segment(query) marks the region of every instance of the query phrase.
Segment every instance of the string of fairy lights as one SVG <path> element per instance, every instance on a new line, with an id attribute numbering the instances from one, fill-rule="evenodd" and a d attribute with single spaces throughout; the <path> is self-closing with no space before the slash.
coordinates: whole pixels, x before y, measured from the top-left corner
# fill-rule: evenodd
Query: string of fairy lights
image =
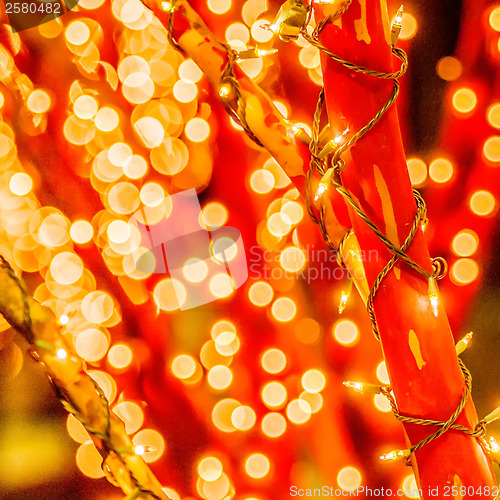
<path id="1" fill-rule="evenodd" d="M 2 223 L 12 230 L 11 236 L 23 234 L 7 254 L 17 271 L 35 272 L 49 268 L 43 285 L 35 290 L 34 297 L 54 310 L 79 356 L 91 363 L 106 359 L 113 371 L 126 370 L 135 361 L 131 346 L 125 342 L 111 343 L 109 328 L 120 324 L 120 312 L 114 297 L 96 288 L 96 281 L 72 247 L 97 241 L 108 269 L 119 277 L 120 283 L 135 304 L 148 300 L 144 274 L 137 270 L 124 251 L 137 236 L 123 219 L 142 204 L 158 216 L 164 210 L 167 189 L 159 182 L 142 182 L 150 167 L 158 173 L 171 176 L 174 180 L 168 191 L 187 186 L 185 174 L 191 186 L 203 186 L 209 180 L 211 167 L 199 159 L 204 168 L 197 168 L 191 145 L 208 149 L 210 131 L 209 112 L 193 115 L 192 104 L 197 98 L 197 82 L 203 77 L 196 65 L 171 50 L 164 53 L 164 37 L 170 34 L 146 10 L 116 1 L 112 3 L 113 14 L 126 28 L 120 42 L 125 48 L 117 69 L 100 61 L 97 39 L 103 35 L 103 28 L 94 19 L 80 18 L 64 27 L 60 20 L 40 27 L 41 35 L 51 40 L 64 31 L 67 48 L 75 57 L 75 65 L 83 77 L 90 75 L 101 64 L 108 84 L 114 91 L 119 85 L 126 100 L 135 106 L 137 113 L 132 116 L 132 129 L 141 146 L 150 149 L 150 158 L 144 157 L 119 130 L 128 123 L 118 105 L 103 101 L 97 93 L 77 81 L 70 89 L 70 114 L 64 125 L 64 134 L 69 143 L 95 156 L 90 175 L 93 188 L 99 192 L 108 212 L 101 212 L 93 221 L 79 220 L 71 223 L 63 213 L 51 207 L 40 207 L 32 192 L 33 180 L 21 167 L 15 155 L 14 132 L 2 122 L 2 140 L 9 160 L 15 162 L 16 173 L 8 175 L 9 209 L 2 217 Z M 232 379 L 231 363 L 240 343 L 235 324 L 219 321 L 212 328 L 212 338 L 200 349 L 200 362 L 195 356 L 179 355 L 172 362 L 171 371 L 188 387 L 195 385 L 207 370 L 207 379 L 216 390 L 228 387 Z M 270 411 L 261 422 L 266 436 L 281 436 L 290 422 L 299 424 L 321 409 L 325 378 L 321 371 L 311 369 L 302 376 L 303 393 L 287 405 L 286 418 L 278 411 L 289 396 L 283 384 L 272 380 L 262 389 L 262 399 Z M 149 462 L 161 457 L 165 445 L 160 434 L 152 429 L 141 429 L 144 417 L 140 404 L 119 398 L 112 411 L 124 421 L 129 434 L 134 435 L 134 452 Z M 274 33 L 261 28 L 266 24 L 250 11 L 258 9 L 257 2 L 247 2 L 243 13 L 246 25 L 232 27 L 232 46 L 256 80 L 266 65 L 261 58 L 270 51 L 243 48 L 245 43 L 236 37 L 247 29 L 258 43 Z M 303 211 L 295 189 L 290 189 L 282 200 L 287 200 L 281 209 L 270 213 L 268 229 L 261 237 L 264 242 L 283 237 L 301 221 Z M 234 400 L 224 399 L 213 408 L 213 422 L 221 430 L 247 430 L 256 423 L 255 410 Z M 277 321 L 288 321 L 295 317 L 296 306 L 290 298 L 274 296 L 273 288 L 263 280 L 250 286 L 249 299 L 258 307 L 270 306 Z M 80 468 L 90 477 L 102 477 L 103 471 L 88 434 L 77 418 L 70 416 L 67 423 L 70 435 L 81 444 L 76 458 Z M 234 493 L 234 484 L 219 458 L 208 456 L 198 462 L 199 492 L 210 487 Z M 23 88 L 22 96 L 36 126 L 43 130 L 46 114 L 53 105 L 51 93 L 30 85 Z M 274 160 L 268 160 L 267 168 L 256 171 L 250 182 L 254 192 L 268 192 L 274 187 L 290 184 Z M 298 43 L 302 45 L 301 58 L 312 81 L 321 85 L 319 56 L 306 44 L 314 29 L 308 25 Z M 157 284 L 153 296 L 159 310 L 169 312 L 177 309 L 180 303 L 171 300 L 172 281 L 165 280 Z M 262 356 L 262 366 L 267 373 L 276 374 L 284 370 L 288 359 L 280 349 L 270 349 Z M 257 478 L 266 476 L 272 466 L 265 454 L 256 453 L 249 456 L 245 466 L 248 474 Z M 204 206 L 203 216 L 207 226 L 216 227 L 227 221 L 228 213 L 222 204 L 214 202 Z M 110 403 L 118 396 L 116 383 L 106 371 L 89 370 Z M 289 246 L 282 254 L 280 264 L 296 270 L 305 264 L 303 254 Z M 10 85 L 9 75 L 14 70 L 13 59 L 3 47 L 0 58 L 3 79 Z M 449 164 L 432 163 L 428 173 L 438 180 L 449 174 Z M 82 0 L 81 7 L 90 10 L 100 8 L 101 0 Z M 340 326 L 350 331 L 356 326 L 345 320 L 337 325 L 339 340 L 344 338 Z M 471 96 L 457 90 L 457 110 Z M 173 93 L 174 99 L 166 99 L 156 94 L 159 86 Z M 24 219 L 10 220 L 13 209 L 25 209 Z M 348 280 L 340 302 L 345 307 L 352 282 Z M 218 289 L 215 283 L 213 289 L 220 297 L 233 292 L 231 287 Z M 494 156 L 494 140 L 485 145 L 485 155 Z M 209 1 L 215 12 L 224 10 L 223 2 Z M 24 238 L 23 227 L 36 234 L 36 238 Z M 173 499 L 177 493 L 168 487 L 164 491 Z M 456 346 L 462 349 L 471 338 L 467 337 Z M 167 147 L 162 139 L 165 134 L 172 138 Z M 350 332 L 345 339 L 346 346 L 353 340 Z M 490 440 L 489 449 L 496 451 L 494 442 Z M 166 108 L 169 118 L 167 122 L 162 114 Z M 312 319 L 309 327 L 318 328 Z M 176 81 L 175 72 L 182 77 Z"/>
<path id="2" fill-rule="evenodd" d="M 319 42 L 317 38 L 327 22 L 333 21 L 347 10 L 351 2 L 345 2 L 339 10 L 319 23 L 310 35 L 307 30 L 307 15 L 311 8 L 301 2 L 285 2 L 276 19 L 268 28 L 282 39 L 297 38 L 300 33 L 306 40 L 335 61 L 354 71 L 380 78 L 394 79 L 394 90 L 389 100 L 366 126 L 352 135 L 348 141 L 343 142 L 337 137 L 328 142 L 322 149 L 318 151 L 319 136 L 321 132 L 318 127 L 324 100 L 323 95 L 320 96 L 315 116 L 317 122 L 312 129 L 314 133 L 311 142 L 311 151 L 312 155 L 310 171 L 316 169 L 323 176 L 314 197 L 315 201 L 319 200 L 332 184 L 344 197 L 357 213 L 373 230 L 394 256 L 383 269 L 374 282 L 367 301 L 367 306 L 375 336 L 379 338 L 376 318 L 373 309 L 373 301 L 382 281 L 400 258 L 428 280 L 429 296 L 434 315 L 438 314 L 439 299 L 435 280 L 443 278 L 448 270 L 444 259 L 434 259 L 433 264 L 434 271 L 431 275 L 409 258 L 405 253 L 422 222 L 426 223 L 426 210 L 424 200 L 416 192 L 417 211 L 412 229 L 401 249 L 395 247 L 389 239 L 383 234 L 360 208 L 350 193 L 341 185 L 340 174 L 346 165 L 341 159 L 341 155 L 358 141 L 376 124 L 385 112 L 396 100 L 399 89 L 397 79 L 406 71 L 407 61 L 404 51 L 394 48 L 402 28 L 403 7 L 399 10 L 392 24 L 391 35 L 392 52 L 404 63 L 400 71 L 389 74 L 367 69 L 339 58 Z M 381 455 L 384 460 L 406 457 L 440 436 L 452 427 L 475 437 L 482 437 L 486 431 L 486 425 L 497 418 L 499 407 L 478 423 L 475 429 L 471 430 L 462 426 L 453 425 L 462 411 L 471 392 L 471 374 L 459 359 L 465 379 L 466 389 L 457 408 L 447 422 L 418 419 L 402 415 L 398 412 L 394 399 L 388 390 L 380 388 L 381 392 L 389 398 L 392 410 L 398 420 L 414 424 L 440 426 L 439 430 L 420 441 L 407 450 L 400 450 Z M 331 163 L 331 167 L 324 168 L 326 157 Z M 321 221 L 324 211 L 320 210 L 320 221 L 321 228 L 325 227 Z M 324 238 L 329 242 L 328 234 L 323 230 Z"/>
<path id="3" fill-rule="evenodd" d="M 433 260 L 433 273 L 430 274 L 409 258 L 405 253 L 421 224 L 426 222 L 426 209 L 422 197 L 416 192 L 417 211 L 412 229 L 401 249 L 395 247 L 359 207 L 350 193 L 342 186 L 339 175 L 345 166 L 341 159 L 341 154 L 358 141 L 366 132 L 372 128 L 397 98 L 399 87 L 397 80 L 406 70 L 406 57 L 403 51 L 394 47 L 402 27 L 403 9 L 399 10 L 393 23 L 391 33 L 391 43 L 393 52 L 403 63 L 401 70 L 395 73 L 387 74 L 367 69 L 341 59 L 319 43 L 317 37 L 324 26 L 344 13 L 351 3 L 346 1 L 336 13 L 332 14 L 316 27 L 311 35 L 307 32 L 308 14 L 312 10 L 306 3 L 287 1 L 281 7 L 273 23 L 268 25 L 268 29 L 284 41 L 295 39 L 300 34 L 310 43 L 334 60 L 352 70 L 376 77 L 394 79 L 394 91 L 389 100 L 365 127 L 352 135 L 349 141 L 342 144 L 342 138 L 335 137 L 318 152 L 319 127 L 313 124 L 313 136 L 311 142 L 311 170 L 316 169 L 323 175 L 315 195 L 315 201 L 319 200 L 331 184 L 340 192 L 357 213 L 373 230 L 394 256 L 377 277 L 368 297 L 367 306 L 375 335 L 378 339 L 377 323 L 373 309 L 373 300 L 382 281 L 400 258 L 428 280 L 429 298 L 434 315 L 438 316 L 439 306 L 439 298 L 435 280 L 444 278 L 447 271 L 447 262 L 440 258 Z M 388 390 L 379 388 L 379 392 L 385 395 L 391 401 L 391 408 L 398 420 L 421 425 L 433 425 L 441 428 L 406 450 L 400 450 L 381 455 L 382 460 L 406 457 L 440 436 L 450 428 L 456 429 L 475 437 L 482 437 L 486 431 L 486 424 L 496 419 L 499 408 L 478 423 L 475 429 L 469 429 L 454 423 L 462 411 L 471 391 L 471 377 L 463 362 L 459 361 L 465 379 L 466 389 L 456 409 L 447 422 L 419 419 L 402 415 L 398 412 L 393 398 Z M 233 77 L 231 82 L 235 88 L 240 116 L 245 131 L 248 127 L 244 115 L 245 108 L 237 80 Z M 331 246 L 331 242 L 322 219 L 324 211 L 320 210 L 319 223 L 326 241 Z M 315 117 L 319 123 L 324 96 L 320 95 Z M 175 3 L 168 2 L 162 5 L 163 9 L 172 13 L 171 20 L 175 12 Z M 320 161 L 332 155 L 330 167 L 325 169 Z M 220 94 L 223 104 L 230 91 L 227 88 Z M 340 310 L 347 299 L 345 293 L 341 302 Z M 260 144 L 252 132 L 249 137 Z M 169 25 L 173 30 L 173 21 Z M 230 113 L 235 113 L 233 108 Z"/>

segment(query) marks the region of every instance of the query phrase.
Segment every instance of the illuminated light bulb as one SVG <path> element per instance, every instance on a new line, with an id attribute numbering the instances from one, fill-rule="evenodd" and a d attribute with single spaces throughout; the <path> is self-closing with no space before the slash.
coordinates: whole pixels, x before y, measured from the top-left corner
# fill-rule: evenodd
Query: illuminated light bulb
<path id="1" fill-rule="evenodd" d="M 483 421 L 487 424 L 489 424 L 499 419 L 500 417 L 500 407 L 498 407 L 490 413 L 485 417 L 484 416 Z"/>
<path id="2" fill-rule="evenodd" d="M 134 447 L 134 451 L 136 455 L 140 455 L 141 456 L 147 453 L 150 453 L 155 451 L 157 449 L 153 446 L 149 445 L 138 445 Z"/>
<path id="3" fill-rule="evenodd" d="M 275 374 L 279 373 L 285 369 L 287 360 L 285 354 L 281 350 L 273 348 L 266 351 L 263 355 L 261 361 L 262 366 L 265 371 L 272 374 Z"/>
<path id="4" fill-rule="evenodd" d="M 279 36 L 280 40 L 287 42 L 291 40 L 295 40 L 299 37 L 301 29 L 305 24 L 307 18 L 308 6 L 304 2 L 293 0 L 287 0 L 280 8 L 276 17 L 272 24 L 269 25 L 268 29 L 272 31 L 274 34 Z"/>
<path id="5" fill-rule="evenodd" d="M 161 8 L 164 12 L 171 13 L 174 9 L 174 5 L 169 1 L 162 1 L 161 4 Z"/>
<path id="6" fill-rule="evenodd" d="M 348 128 L 339 134 L 333 139 L 328 142 L 323 148 L 318 155 L 318 159 L 323 159 L 327 156 L 335 151 L 343 141 L 343 140 L 350 129 Z"/>
<path id="7" fill-rule="evenodd" d="M 404 12 L 404 9 L 402 5 L 398 10 L 396 16 L 393 21 L 391 27 L 391 45 L 394 46 L 397 42 L 398 39 L 401 32 Z"/>
<path id="8" fill-rule="evenodd" d="M 459 355 L 463 353 L 468 347 L 468 345 L 470 342 L 473 336 L 473 332 L 470 332 L 464 336 L 456 345 L 456 354 Z"/>
<path id="9" fill-rule="evenodd" d="M 379 459 L 386 461 L 391 461 L 410 456 L 411 453 L 409 449 L 405 449 L 403 450 L 395 450 L 381 455 Z"/>
<path id="10" fill-rule="evenodd" d="M 363 384 L 359 382 L 348 381 L 344 381 L 343 384 L 345 386 L 352 389 L 356 392 L 357 392 L 361 393 L 363 390 Z"/>
<path id="11" fill-rule="evenodd" d="M 60 348 L 56 351 L 56 355 L 59 359 L 63 360 L 67 358 L 68 354 L 66 350 L 62 348 Z"/>
<path id="12" fill-rule="evenodd" d="M 152 429 L 141 429 L 133 438 L 134 450 L 137 449 L 142 452 L 141 456 L 145 461 L 149 463 L 154 461 L 161 457 L 165 449 L 165 442 L 160 433 Z"/>
<path id="13" fill-rule="evenodd" d="M 437 317 L 439 312 L 439 298 L 436 280 L 431 276 L 428 280 L 428 295 L 432 310 L 435 317 Z"/>
<path id="14" fill-rule="evenodd" d="M 307 145 L 309 145 L 311 141 L 311 138 L 305 129 L 294 124 L 292 124 L 291 130 L 294 136 L 302 142 L 306 144 Z"/>
<path id="15" fill-rule="evenodd" d="M 145 452 L 146 451 L 144 446 L 138 445 L 139 446 L 135 446 L 134 450 L 135 454 L 139 455 L 143 455 Z"/>
<path id="16" fill-rule="evenodd" d="M 327 170 L 327 171 L 323 176 L 316 191 L 314 198 L 314 201 L 318 201 L 324 194 L 328 189 L 333 177 L 334 171 L 333 167 Z"/>
<path id="17" fill-rule="evenodd" d="M 66 325 L 68 323 L 69 319 L 68 315 L 64 314 L 59 317 L 59 323 L 62 325 Z"/>
<path id="18" fill-rule="evenodd" d="M 343 385 L 359 393 L 364 394 L 368 393 L 377 394 L 381 393 L 382 387 L 378 386 L 374 384 L 364 383 L 352 381 L 343 381 Z"/>
<path id="19" fill-rule="evenodd" d="M 341 292 L 341 297 L 338 310 L 339 314 L 342 314 L 345 309 L 352 290 L 352 279 L 348 276 L 343 288 Z"/>
<path id="20" fill-rule="evenodd" d="M 498 453 L 500 450 L 500 446 L 496 440 L 492 435 L 489 440 L 489 447 L 492 453 Z"/>
<path id="21" fill-rule="evenodd" d="M 223 98 L 228 98 L 231 93 L 232 93 L 233 89 L 233 87 L 228 83 L 224 83 L 219 86 L 218 92 L 220 97 Z"/>
<path id="22" fill-rule="evenodd" d="M 271 55 L 277 52 L 279 50 L 275 49 L 267 49 L 251 48 L 253 49 L 249 49 L 242 51 L 238 52 L 238 58 L 241 60 L 256 58 Z"/>

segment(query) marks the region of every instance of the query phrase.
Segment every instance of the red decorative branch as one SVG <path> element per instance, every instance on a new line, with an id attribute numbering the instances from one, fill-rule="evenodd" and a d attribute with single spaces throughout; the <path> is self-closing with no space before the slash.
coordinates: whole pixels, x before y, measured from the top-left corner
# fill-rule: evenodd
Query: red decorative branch
<path id="1" fill-rule="evenodd" d="M 434 316 L 429 300 L 427 281 L 399 260 L 395 267 L 383 281 L 374 301 L 374 308 L 385 358 L 399 411 L 403 415 L 446 422 L 457 408 L 465 391 L 465 385 L 445 311 L 440 307 L 438 317 Z M 355 145 L 345 157 L 348 164 L 342 174 L 343 184 L 353 195 L 365 213 L 397 247 L 401 247 L 408 235 L 416 213 L 416 207 L 407 171 L 396 110 L 393 105 L 375 127 Z M 449 486 L 466 486 L 466 494 L 455 498 L 490 497 L 482 487 L 495 485 L 491 464 L 479 440 L 456 430 L 448 430 L 445 434 L 424 446 L 410 457 L 424 498 L 444 497 Z M 388 72 L 392 67 L 388 22 L 385 2 L 360 0 L 351 4 L 339 23 L 327 25 L 319 38 L 323 45 L 343 58 L 362 66 Z M 341 126 L 355 132 L 365 126 L 388 100 L 392 91 L 392 82 L 348 70 L 343 65 L 324 57 L 323 68 L 329 117 L 346 117 Z M 360 217 L 352 210 L 351 220 L 363 254 L 370 255 L 376 249 L 378 258 L 364 263 L 370 287 L 392 255 Z M 418 230 L 407 254 L 424 269 L 431 273 L 431 262 L 422 230 Z M 438 428 L 406 423 L 405 430 L 409 445 L 415 445 Z M 456 422 L 473 429 L 478 422 L 473 403 L 470 398 Z"/>

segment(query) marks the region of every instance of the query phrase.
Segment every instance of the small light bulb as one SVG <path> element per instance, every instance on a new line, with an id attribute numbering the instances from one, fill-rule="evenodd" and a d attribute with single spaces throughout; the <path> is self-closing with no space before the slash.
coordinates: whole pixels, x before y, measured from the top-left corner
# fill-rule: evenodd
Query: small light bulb
<path id="1" fill-rule="evenodd" d="M 364 393 L 381 394 L 383 389 L 390 390 L 390 386 L 379 386 L 374 384 L 364 383 L 349 381 L 343 381 L 343 385 L 359 393 L 366 394 Z"/>
<path id="2" fill-rule="evenodd" d="M 500 450 L 500 446 L 496 440 L 492 435 L 489 440 L 489 444 L 490 450 L 494 453 L 498 453 Z"/>
<path id="3" fill-rule="evenodd" d="M 379 459 L 386 461 L 390 461 L 406 457 L 410 455 L 410 450 L 406 449 L 404 450 L 395 450 L 381 455 Z"/>
<path id="4" fill-rule="evenodd" d="M 302 128 L 297 126 L 296 124 L 291 124 L 291 128 L 290 129 L 292 133 L 291 136 L 289 133 L 289 137 L 296 138 L 308 146 L 310 145 L 311 139 L 307 132 Z"/>
<path id="5" fill-rule="evenodd" d="M 439 312 L 439 298 L 437 286 L 436 281 L 432 276 L 428 280 L 428 293 L 429 299 L 434 316 L 437 317 Z"/>
<path id="6" fill-rule="evenodd" d="M 278 49 L 257 49 L 257 53 L 259 57 L 263 57 L 265 56 L 274 54 L 278 52 Z"/>
<path id="7" fill-rule="evenodd" d="M 359 382 L 348 381 L 344 381 L 343 384 L 345 386 L 352 389 L 357 392 L 359 392 L 361 393 L 363 389 L 363 384 Z"/>
<path id="8" fill-rule="evenodd" d="M 59 319 L 59 323 L 62 325 L 66 325 L 68 323 L 69 319 L 69 318 L 66 314 L 62 314 Z"/>
<path id="9" fill-rule="evenodd" d="M 249 49 L 242 51 L 241 50 L 238 54 L 238 58 L 239 60 L 243 60 L 255 58 L 262 57 L 273 54 L 277 52 L 277 49 L 265 49 L 251 48 L 253 49 Z"/>
<path id="10" fill-rule="evenodd" d="M 173 6 L 172 2 L 168 1 L 163 1 L 162 0 L 161 5 L 162 10 L 169 13 L 173 11 Z"/>
<path id="11" fill-rule="evenodd" d="M 387 460 L 385 461 L 392 460 L 396 460 L 397 456 L 396 452 L 394 451 L 392 451 L 381 455 L 380 458 L 382 460 Z"/>
<path id="12" fill-rule="evenodd" d="M 345 309 L 346 306 L 350 296 L 352 289 L 352 280 L 349 275 L 342 289 L 340 301 L 338 310 L 339 314 L 342 314 Z"/>
<path id="13" fill-rule="evenodd" d="M 60 349 L 57 349 L 56 354 L 57 358 L 63 360 L 67 358 L 68 354 L 66 350 L 62 348 L 58 348 Z"/>
<path id="14" fill-rule="evenodd" d="M 144 446 L 138 445 L 139 446 L 135 446 L 134 451 L 136 455 L 143 455 L 145 452 L 146 451 Z"/>
<path id="15" fill-rule="evenodd" d="M 342 291 L 338 310 L 339 314 L 342 314 L 345 309 L 346 306 L 349 298 L 349 294 L 345 293 L 347 292 Z"/>
<path id="16" fill-rule="evenodd" d="M 402 23 L 404 12 L 403 6 L 401 6 L 398 11 L 395 18 L 392 23 L 391 30 L 391 44 L 393 47 L 396 43 L 399 37 L 402 27 Z"/>
<path id="17" fill-rule="evenodd" d="M 456 354 L 459 355 L 463 353 L 468 347 L 473 335 L 473 332 L 470 332 L 464 336 L 456 345 Z"/>
<path id="18" fill-rule="evenodd" d="M 222 84 L 219 88 L 219 95 L 221 98 L 225 98 L 228 97 L 231 92 L 232 88 L 230 84 L 226 83 L 224 84 Z"/>
<path id="19" fill-rule="evenodd" d="M 314 197 L 314 201 L 318 201 L 324 194 L 328 189 L 328 188 L 331 183 L 333 176 L 334 172 L 334 168 L 329 168 L 323 176 L 320 182 Z"/>

